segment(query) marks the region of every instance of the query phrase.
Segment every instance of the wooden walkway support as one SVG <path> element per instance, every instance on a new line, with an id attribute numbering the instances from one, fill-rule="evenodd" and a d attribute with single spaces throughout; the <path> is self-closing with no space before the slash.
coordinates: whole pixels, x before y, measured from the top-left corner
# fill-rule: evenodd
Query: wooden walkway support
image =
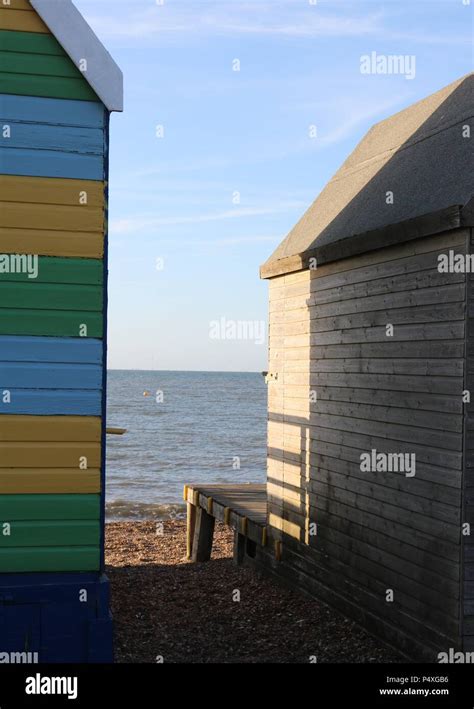
<path id="1" fill-rule="evenodd" d="M 234 558 L 238 564 L 243 560 L 245 545 L 249 543 L 263 546 L 267 545 L 267 496 L 265 484 L 229 484 L 211 485 L 186 485 L 184 491 L 184 499 L 187 504 L 187 558 L 194 562 L 208 561 L 211 557 L 215 520 L 219 520 L 234 529 L 236 541 L 234 552 Z"/>

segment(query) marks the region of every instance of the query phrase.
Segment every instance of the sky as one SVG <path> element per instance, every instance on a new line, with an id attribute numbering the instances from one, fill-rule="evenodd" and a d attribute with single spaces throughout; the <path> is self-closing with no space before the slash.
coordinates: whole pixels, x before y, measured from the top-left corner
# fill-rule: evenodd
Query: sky
<path id="1" fill-rule="evenodd" d="M 263 371 L 267 369 L 267 282 L 259 279 L 259 269 L 367 131 L 374 124 L 473 70 L 473 4 L 468 0 L 373 0 L 362 2 L 334 0 L 75 0 L 77 6 L 125 73 L 125 112 L 111 114 L 109 262 L 109 368 L 116 369 L 232 371 Z M 361 58 L 372 53 L 414 57 L 404 75 L 361 73 Z"/>

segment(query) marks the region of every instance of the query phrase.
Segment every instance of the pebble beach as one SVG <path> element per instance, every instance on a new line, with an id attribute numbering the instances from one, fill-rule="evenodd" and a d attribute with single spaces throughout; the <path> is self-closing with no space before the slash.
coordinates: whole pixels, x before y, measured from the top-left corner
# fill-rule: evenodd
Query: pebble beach
<path id="1" fill-rule="evenodd" d="M 112 607 L 115 625 L 115 661 L 119 663 L 280 663 L 381 663 L 404 662 L 401 656 L 326 604 L 284 587 L 272 579 L 265 578 L 251 569 L 236 566 L 232 559 L 233 533 L 222 525 L 216 524 L 213 558 L 206 564 L 192 564 L 186 560 L 186 524 L 183 519 L 162 522 L 128 522 L 108 523 L 106 529 L 106 563 L 112 591 Z"/>

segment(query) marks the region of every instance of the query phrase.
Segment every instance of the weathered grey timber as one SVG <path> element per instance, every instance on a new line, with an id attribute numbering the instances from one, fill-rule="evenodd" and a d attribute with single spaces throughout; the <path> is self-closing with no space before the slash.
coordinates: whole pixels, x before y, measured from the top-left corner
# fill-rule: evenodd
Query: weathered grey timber
<path id="1" fill-rule="evenodd" d="M 434 662 L 451 647 L 471 652 L 474 647 L 474 402 L 466 401 L 468 391 L 474 397 L 474 277 L 468 268 L 439 269 L 440 259 L 452 253 L 460 260 L 474 252 L 474 75 L 469 75 L 373 127 L 260 271 L 270 284 L 268 394 L 268 534 L 281 545 L 257 546 L 252 563 L 275 574 L 288 583 L 333 604 L 409 656 Z"/>
<path id="2" fill-rule="evenodd" d="M 240 564 L 251 545 L 259 544 L 265 546 L 267 542 L 267 499 L 265 484 L 247 484 L 191 485 L 187 484 L 184 491 L 184 499 L 187 504 L 187 529 L 188 543 L 187 558 L 194 562 L 209 561 L 211 557 L 214 529 L 216 519 L 231 527 L 235 533 L 235 561 Z"/>

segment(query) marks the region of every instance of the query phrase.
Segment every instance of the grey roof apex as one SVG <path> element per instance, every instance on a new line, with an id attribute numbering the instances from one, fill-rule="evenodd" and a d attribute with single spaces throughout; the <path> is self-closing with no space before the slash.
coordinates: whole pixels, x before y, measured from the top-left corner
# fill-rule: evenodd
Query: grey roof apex
<path id="1" fill-rule="evenodd" d="M 474 72 L 459 79 L 443 89 L 374 125 L 367 133 L 293 229 L 261 268 L 261 276 L 266 278 L 308 268 L 309 257 L 316 257 L 320 263 L 336 260 L 405 240 L 466 224 L 472 209 L 464 209 L 474 195 L 474 164 L 473 137 L 466 140 L 465 125 L 470 125 L 471 136 L 474 129 Z M 393 194 L 393 203 L 387 203 L 388 192 Z"/>
<path id="2" fill-rule="evenodd" d="M 109 111 L 123 111 L 123 76 L 120 69 L 95 34 L 71 0 L 29 0 L 32 6 L 72 60 L 78 66 L 81 60 L 87 59 L 87 71 L 83 72 L 85 78 Z"/>

